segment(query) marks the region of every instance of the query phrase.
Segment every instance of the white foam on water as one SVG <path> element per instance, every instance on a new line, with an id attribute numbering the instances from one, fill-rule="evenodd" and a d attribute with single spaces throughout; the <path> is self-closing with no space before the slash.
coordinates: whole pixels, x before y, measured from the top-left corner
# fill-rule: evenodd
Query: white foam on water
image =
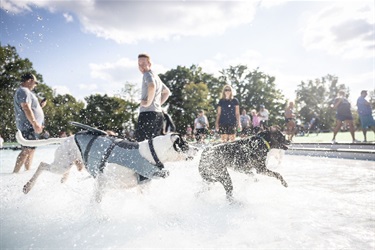
<path id="1" fill-rule="evenodd" d="M 220 248 L 243 249 L 375 249 L 375 177 L 374 162 L 284 155 L 280 164 L 270 161 L 270 168 L 282 174 L 290 187 L 286 188 L 275 178 L 258 175 L 259 182 L 255 182 L 253 178 L 230 171 L 233 180 L 235 203 L 230 205 L 226 200 L 223 187 L 219 184 L 211 185 L 211 190 L 201 193 L 203 184 L 198 172 L 198 159 L 188 162 L 168 163 L 164 165 L 171 173 L 168 178 L 152 181 L 140 189 L 111 189 L 106 192 L 100 205 L 93 200 L 94 181 L 86 171 L 80 172 L 73 168 L 70 176 L 66 183 L 60 184 L 60 176 L 45 171 L 39 178 L 33 189 L 26 195 L 22 193 L 22 187 L 31 177 L 40 161 L 52 162 L 55 146 L 39 147 L 36 152 L 31 171 L 22 171 L 18 174 L 11 174 L 19 151 L 0 150 L 0 249 L 81 249 L 170 248 L 205 248 L 216 249 Z"/>

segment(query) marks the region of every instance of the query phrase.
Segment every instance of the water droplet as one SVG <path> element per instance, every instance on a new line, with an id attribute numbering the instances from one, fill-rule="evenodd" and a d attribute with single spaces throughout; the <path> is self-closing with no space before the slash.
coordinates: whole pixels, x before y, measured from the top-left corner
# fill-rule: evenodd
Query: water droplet
<path id="1" fill-rule="evenodd" d="M 38 16 L 37 19 L 38 21 L 42 21 L 44 19 L 40 16 Z"/>

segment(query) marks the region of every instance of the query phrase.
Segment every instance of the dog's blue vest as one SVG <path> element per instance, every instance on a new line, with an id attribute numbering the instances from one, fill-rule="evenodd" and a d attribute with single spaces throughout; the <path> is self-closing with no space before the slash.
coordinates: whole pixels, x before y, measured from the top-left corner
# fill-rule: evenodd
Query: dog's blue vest
<path id="1" fill-rule="evenodd" d="M 98 173 L 103 171 L 106 163 L 113 163 L 130 168 L 138 174 L 148 178 L 152 178 L 155 172 L 161 171 L 158 167 L 152 164 L 140 155 L 139 150 L 139 145 L 137 142 L 133 142 L 103 135 L 94 134 L 90 132 L 80 132 L 75 135 L 75 140 L 81 153 L 82 157 L 87 169 L 93 177 L 96 177 Z"/>

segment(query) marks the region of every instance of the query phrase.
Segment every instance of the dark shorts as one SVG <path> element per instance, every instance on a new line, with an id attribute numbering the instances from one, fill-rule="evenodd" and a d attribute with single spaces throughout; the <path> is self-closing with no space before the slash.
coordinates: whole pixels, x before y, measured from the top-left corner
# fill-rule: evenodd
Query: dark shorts
<path id="1" fill-rule="evenodd" d="M 155 137 L 162 134 L 163 128 L 163 116 L 162 112 L 142 112 L 139 114 L 137 128 L 135 132 L 135 138 L 138 142 Z"/>
<path id="2" fill-rule="evenodd" d="M 208 129 L 206 128 L 199 128 L 201 129 L 196 129 L 196 134 L 195 132 L 196 140 L 199 141 L 203 138 L 202 137 L 201 135 L 204 135 L 208 133 Z"/>
<path id="3" fill-rule="evenodd" d="M 21 131 L 22 136 L 27 140 L 35 140 L 39 139 L 39 138 L 38 134 L 35 133 L 33 129 L 29 130 Z M 35 149 L 37 147 L 20 146 L 23 148 Z"/>
<path id="4" fill-rule="evenodd" d="M 196 135 L 205 134 L 209 133 L 208 132 L 208 129 L 206 128 L 199 128 L 201 129 L 196 129 Z"/>
<path id="5" fill-rule="evenodd" d="M 345 114 L 336 114 L 336 119 L 342 121 L 353 120 L 352 114 L 351 113 L 347 113 Z"/>
<path id="6" fill-rule="evenodd" d="M 236 128 L 235 124 L 234 126 L 227 125 L 225 126 L 221 126 L 220 124 L 219 129 L 219 134 L 227 134 L 231 135 L 236 134 Z"/>

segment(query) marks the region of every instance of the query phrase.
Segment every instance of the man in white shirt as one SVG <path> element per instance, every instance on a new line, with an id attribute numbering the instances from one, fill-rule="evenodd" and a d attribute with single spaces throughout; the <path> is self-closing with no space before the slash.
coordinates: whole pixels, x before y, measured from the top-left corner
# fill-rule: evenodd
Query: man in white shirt
<path id="1" fill-rule="evenodd" d="M 266 109 L 264 105 L 260 105 L 260 111 L 258 112 L 258 116 L 260 119 L 260 125 L 263 129 L 265 124 L 267 127 L 268 125 L 269 115 L 269 111 Z"/>
<path id="2" fill-rule="evenodd" d="M 194 122 L 194 129 L 196 137 L 197 142 L 201 142 L 205 139 L 205 135 L 207 134 L 209 126 L 208 120 L 206 116 L 204 115 L 204 111 L 202 110 L 200 110 L 197 117 Z"/>

